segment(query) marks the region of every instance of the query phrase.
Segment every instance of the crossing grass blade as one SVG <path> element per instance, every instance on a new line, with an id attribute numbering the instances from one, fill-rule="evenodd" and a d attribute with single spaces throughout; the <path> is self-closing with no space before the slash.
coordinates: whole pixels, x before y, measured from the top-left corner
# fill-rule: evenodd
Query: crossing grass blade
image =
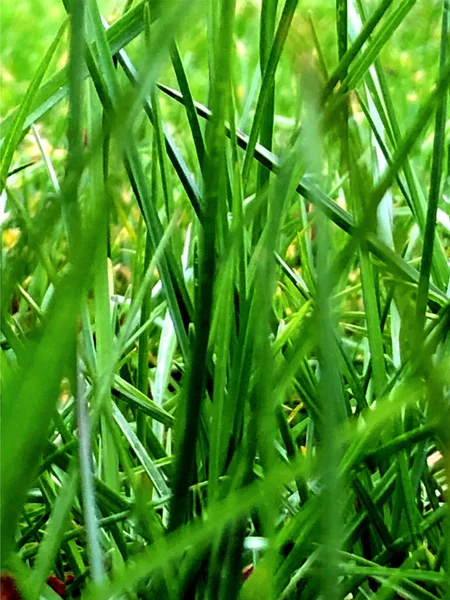
<path id="1" fill-rule="evenodd" d="M 381 50 L 385 45 L 390 36 L 395 32 L 415 3 L 416 0 L 403 0 L 386 19 L 382 26 L 368 46 L 366 51 L 361 53 L 360 55 L 353 63 L 349 73 L 342 83 L 342 89 L 345 90 L 353 89 L 363 74 L 365 74 Z"/>
<path id="2" fill-rule="evenodd" d="M 339 64 L 331 74 L 324 88 L 323 97 L 326 99 L 333 90 L 338 82 L 345 76 L 349 66 L 359 54 L 361 50 L 371 34 L 377 26 L 380 21 L 387 12 L 393 0 L 382 0 L 373 12 L 354 42 L 341 58 Z"/>
<path id="3" fill-rule="evenodd" d="M 171 53 L 171 57 L 173 68 L 175 72 L 180 90 L 185 100 L 185 108 L 189 123 L 193 141 L 195 145 L 199 166 L 202 167 L 204 161 L 205 151 L 205 146 L 198 118 L 189 84 L 177 44 L 174 43 Z"/>
<path id="4" fill-rule="evenodd" d="M 335 224 L 346 232 L 354 235 L 366 237 L 370 250 L 392 270 L 407 281 L 418 282 L 419 274 L 417 270 L 405 261 L 398 253 L 394 252 L 377 236 L 361 227 L 357 230 L 352 216 L 333 201 L 309 179 L 305 178 L 297 185 L 297 192 L 307 200 L 321 209 Z M 280 159 L 273 153 L 268 151 L 260 145 L 255 146 L 255 158 L 267 168 L 275 172 L 279 171 Z M 442 306 L 445 302 L 445 295 L 433 283 L 430 287 L 430 295 L 433 300 Z M 181 92 L 160 84 L 161 89 L 176 100 L 182 102 Z M 248 149 L 249 137 L 242 132 L 237 131 L 237 140 L 240 147 Z M 208 108 L 196 102 L 196 107 L 200 115 L 204 118 L 210 118 L 211 113 Z M 378 192 L 377 198 L 382 194 Z"/>

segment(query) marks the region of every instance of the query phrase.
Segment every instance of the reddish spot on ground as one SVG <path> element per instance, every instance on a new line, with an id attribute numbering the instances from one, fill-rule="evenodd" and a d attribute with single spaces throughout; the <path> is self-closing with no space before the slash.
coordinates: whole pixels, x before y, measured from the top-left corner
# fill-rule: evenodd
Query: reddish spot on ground
<path id="1" fill-rule="evenodd" d="M 59 595 L 63 598 L 65 598 L 66 591 L 66 587 L 64 582 L 63 582 L 54 575 L 49 576 L 46 581 L 49 586 Z"/>
<path id="2" fill-rule="evenodd" d="M 17 588 L 14 578 L 9 573 L 4 573 L 1 575 L 0 586 L 0 600 L 23 600 Z M 65 583 L 63 582 L 54 575 L 49 576 L 45 582 L 62 598 L 65 598 L 66 592 L 66 584 L 71 584 L 75 577 L 71 574 L 65 576 Z"/>
<path id="3" fill-rule="evenodd" d="M 254 565 L 252 564 L 249 565 L 243 568 L 242 573 L 242 580 L 245 581 L 247 580 L 252 573 L 254 569 Z"/>
<path id="4" fill-rule="evenodd" d="M 1 575 L 0 586 L 0 600 L 21 600 L 21 597 L 18 591 L 14 580 L 11 575 L 5 573 Z"/>

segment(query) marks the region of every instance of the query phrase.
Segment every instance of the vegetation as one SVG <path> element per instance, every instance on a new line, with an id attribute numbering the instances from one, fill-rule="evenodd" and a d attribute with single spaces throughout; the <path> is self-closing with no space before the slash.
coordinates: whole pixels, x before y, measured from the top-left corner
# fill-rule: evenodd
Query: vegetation
<path id="1" fill-rule="evenodd" d="M 448 482 L 450 473 L 449 128 L 447 101 L 450 78 L 448 1 L 338 0 L 334 3 L 303 0 L 103 1 L 17 2 L 3 6 L 1 217 L 2 235 L 1 342 L 1 540 L 2 598 L 127 598 L 420 599 L 450 598 L 450 532 Z"/>

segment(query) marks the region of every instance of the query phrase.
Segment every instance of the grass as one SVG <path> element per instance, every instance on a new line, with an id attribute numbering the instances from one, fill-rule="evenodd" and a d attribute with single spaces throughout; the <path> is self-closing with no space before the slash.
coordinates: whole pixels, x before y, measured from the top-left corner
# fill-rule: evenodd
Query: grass
<path id="1" fill-rule="evenodd" d="M 1 546 L 2 594 L 13 584 L 25 599 L 57 598 L 56 584 L 65 585 L 67 598 L 236 598 L 417 599 L 450 598 L 449 440 L 449 255 L 448 166 L 450 62 L 448 56 L 448 2 L 338 0 L 335 4 L 290 0 L 114 3 L 89 1 L 51 3 L 41 35 L 31 36 L 12 5 L 1 10 L 4 29 L 2 87 L 6 90 L 1 129 L 2 306 L 1 311 Z"/>

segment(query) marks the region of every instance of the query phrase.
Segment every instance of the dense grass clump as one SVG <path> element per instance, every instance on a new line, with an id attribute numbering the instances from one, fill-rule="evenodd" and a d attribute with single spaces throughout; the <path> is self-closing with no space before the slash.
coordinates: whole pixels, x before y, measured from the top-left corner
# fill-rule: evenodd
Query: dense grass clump
<path id="1" fill-rule="evenodd" d="M 1 289 L 1 554 L 2 598 L 169 599 L 450 599 L 450 529 L 448 495 L 450 468 L 450 180 L 448 92 L 450 82 L 449 1 L 339 0 L 332 2 L 285 0 L 69 1 L 35 2 L 40 22 L 25 19 L 26 1 L 3 6 L 1 169 L 2 284 Z"/>

